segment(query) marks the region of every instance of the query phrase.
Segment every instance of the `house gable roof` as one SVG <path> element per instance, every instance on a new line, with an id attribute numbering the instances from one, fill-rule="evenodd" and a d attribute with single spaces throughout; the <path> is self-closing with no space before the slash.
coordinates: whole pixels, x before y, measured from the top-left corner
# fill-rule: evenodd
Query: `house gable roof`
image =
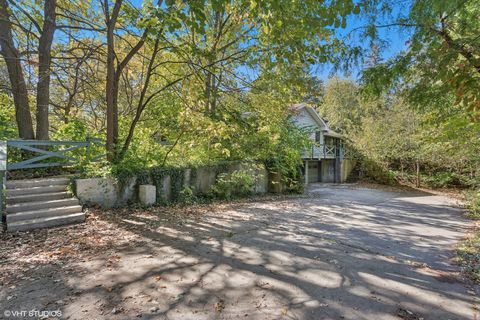
<path id="1" fill-rule="evenodd" d="M 301 104 L 296 104 L 291 107 L 294 112 L 295 110 L 295 113 L 299 113 L 303 110 L 305 110 L 309 115 L 317 124 L 317 125 L 323 129 L 328 129 L 328 125 L 327 124 L 320 116 L 316 110 L 312 107 L 304 103 L 299 103 Z"/>
<path id="2" fill-rule="evenodd" d="M 324 133 L 324 135 L 338 138 L 342 138 L 344 137 L 340 134 L 330 129 L 327 123 L 318 113 L 313 107 L 305 103 L 298 103 L 300 104 L 296 104 L 291 107 L 292 109 L 295 113 L 300 113 L 304 109 L 307 113 L 322 130 Z"/>

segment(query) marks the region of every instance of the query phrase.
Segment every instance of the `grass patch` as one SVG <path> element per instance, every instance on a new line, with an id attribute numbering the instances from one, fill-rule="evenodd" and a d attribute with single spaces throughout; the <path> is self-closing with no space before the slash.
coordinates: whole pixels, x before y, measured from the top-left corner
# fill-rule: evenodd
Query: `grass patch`
<path id="1" fill-rule="evenodd" d="M 477 220 L 480 219 L 480 190 L 478 191 L 472 191 L 467 193 L 466 196 L 466 207 L 468 211 L 467 215 L 469 218 Z"/>
<path id="2" fill-rule="evenodd" d="M 466 275 L 471 279 L 476 282 L 480 282 L 480 230 L 477 228 L 473 234 L 469 238 L 463 242 L 457 250 L 457 257 L 458 261 Z"/>
<path id="3" fill-rule="evenodd" d="M 457 250 L 457 260 L 461 266 L 466 275 L 475 282 L 480 283 L 480 228 L 478 222 L 472 234 L 464 241 L 462 242 Z M 466 194 L 466 209 L 468 210 L 467 217 L 476 220 L 480 219 L 480 191 L 472 191 Z"/>

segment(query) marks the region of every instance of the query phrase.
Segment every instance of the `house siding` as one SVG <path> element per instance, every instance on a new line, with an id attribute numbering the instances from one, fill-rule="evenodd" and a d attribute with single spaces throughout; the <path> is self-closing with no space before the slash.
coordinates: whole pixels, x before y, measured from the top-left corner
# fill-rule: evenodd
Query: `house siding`
<path id="1" fill-rule="evenodd" d="M 318 123 L 310 114 L 305 108 L 302 108 L 298 114 L 293 118 L 293 123 L 300 128 L 311 129 L 312 131 L 309 137 L 311 140 L 315 141 L 315 131 L 319 131 L 324 129 L 326 129 L 321 126 Z M 320 144 L 323 144 L 323 135 L 321 132 L 320 137 Z"/>
<path id="2" fill-rule="evenodd" d="M 355 165 L 355 161 L 343 157 L 343 151 L 339 149 L 344 146 L 338 141 L 342 139 L 341 135 L 329 129 L 325 121 L 317 114 L 315 110 L 309 106 L 301 104 L 295 106 L 296 112 L 292 119 L 293 123 L 298 127 L 311 131 L 309 138 L 317 143 L 312 145 L 311 149 L 302 151 L 302 157 L 304 161 L 304 173 L 305 183 L 320 182 L 327 182 L 334 183 L 345 182 L 350 173 Z M 324 135 L 327 131 L 327 136 Z"/>

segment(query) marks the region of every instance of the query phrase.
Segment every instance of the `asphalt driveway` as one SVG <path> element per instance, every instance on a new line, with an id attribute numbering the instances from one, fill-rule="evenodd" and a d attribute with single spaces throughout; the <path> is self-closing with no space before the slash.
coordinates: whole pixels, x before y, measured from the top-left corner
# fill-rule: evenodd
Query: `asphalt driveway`
<path id="1" fill-rule="evenodd" d="M 201 215 L 171 216 L 168 211 L 112 211 L 105 213 L 93 212 L 86 226 L 79 226 L 63 232 L 70 240 L 62 242 L 62 248 L 81 248 L 67 259 L 35 263 L 14 280 L 6 281 L 0 288 L 0 310 L 60 310 L 63 318 L 84 319 L 367 319 L 479 319 L 478 288 L 463 281 L 459 268 L 453 262 L 455 246 L 464 236 L 470 225 L 454 201 L 445 197 L 422 192 L 381 190 L 344 185 L 311 185 L 309 197 L 269 200 L 211 207 Z M 43 237 L 52 243 L 59 241 L 60 233 L 41 231 L 27 236 L 36 239 Z M 98 236 L 98 247 L 85 243 L 80 247 L 72 245 L 94 236 Z M 107 227 L 112 229 L 108 243 L 100 241 Z M 95 254 L 87 254 L 87 247 L 100 250 Z M 6 242 L 23 241 L 20 237 L 7 238 Z M 91 235 L 88 231 L 93 226 L 99 226 Z"/>

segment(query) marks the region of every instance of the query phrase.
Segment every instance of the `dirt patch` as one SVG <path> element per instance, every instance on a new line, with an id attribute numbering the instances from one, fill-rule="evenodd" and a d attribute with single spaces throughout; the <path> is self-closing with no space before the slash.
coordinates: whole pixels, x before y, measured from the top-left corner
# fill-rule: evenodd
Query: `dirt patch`
<path id="1" fill-rule="evenodd" d="M 105 215 L 99 210 L 89 210 L 87 214 L 86 223 L 63 228 L 35 230 L 30 232 L 14 233 L 0 233 L 0 285 L 8 285 L 15 282 L 35 270 L 50 264 L 82 261 L 110 249 L 141 240 L 139 236 L 127 230 L 120 229 L 112 223 L 99 217 Z"/>
<path id="2" fill-rule="evenodd" d="M 200 218 L 203 214 L 224 211 L 233 204 L 223 203 L 213 205 L 194 205 L 186 207 L 177 206 L 169 207 L 154 207 L 146 209 L 132 207 L 120 209 L 104 210 L 97 208 L 91 208 L 86 211 L 86 223 L 51 229 L 41 229 L 28 232 L 9 233 L 5 232 L 0 233 L 0 285 L 7 285 L 13 283 L 27 274 L 32 274 L 32 270 L 39 269 L 46 265 L 58 263 L 72 263 L 84 261 L 103 253 L 127 246 L 133 246 L 137 243 L 141 243 L 144 239 L 140 234 L 134 231 L 140 227 L 144 228 L 150 224 L 152 225 L 161 221 L 162 225 L 175 227 L 181 226 L 187 219 Z M 128 220 L 133 217 L 143 219 L 145 222 L 135 224 L 133 220 Z M 120 222 L 128 222 L 121 224 L 125 227 L 119 228 Z"/>

